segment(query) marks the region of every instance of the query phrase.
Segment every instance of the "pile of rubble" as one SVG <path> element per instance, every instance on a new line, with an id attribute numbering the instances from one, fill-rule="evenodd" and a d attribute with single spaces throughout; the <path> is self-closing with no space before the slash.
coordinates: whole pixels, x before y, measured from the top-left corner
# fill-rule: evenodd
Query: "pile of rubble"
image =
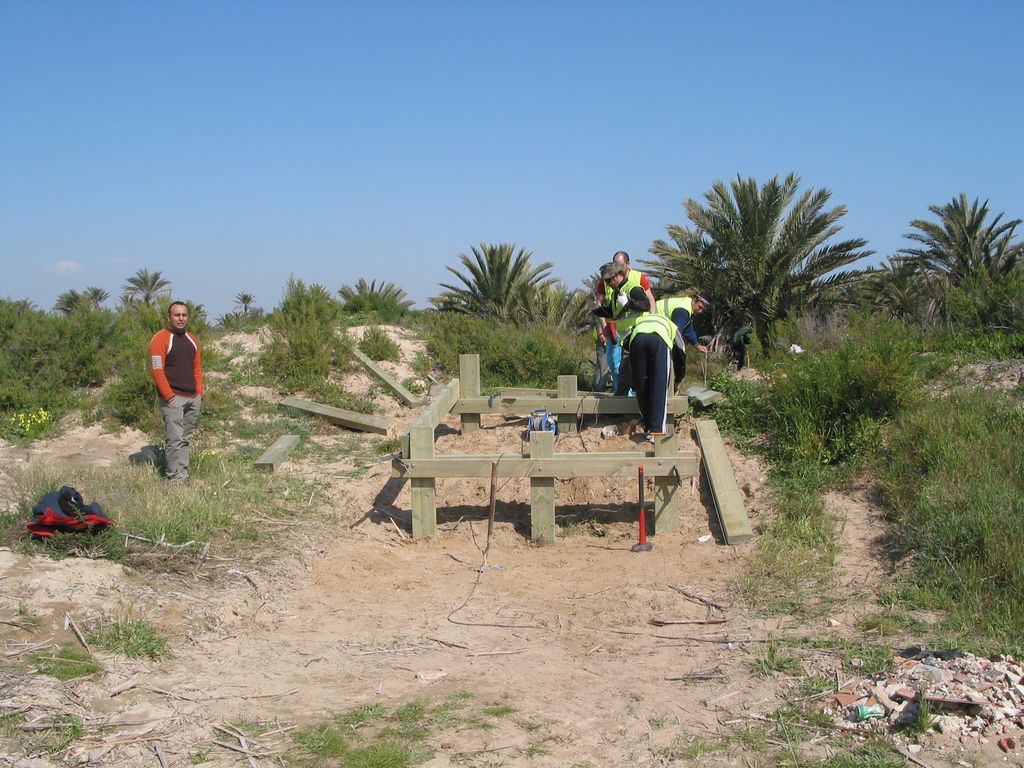
<path id="1" fill-rule="evenodd" d="M 894 669 L 866 679 L 852 679 L 831 697 L 830 714 L 845 725 L 852 721 L 865 730 L 877 727 L 873 723 L 886 721 L 894 729 L 917 720 L 923 704 L 932 717 L 932 726 L 945 735 L 965 743 L 972 740 L 998 738 L 1000 748 L 1006 751 L 1016 748 L 1017 740 L 1010 735 L 1019 733 L 1024 724 L 1024 668 L 1011 657 L 1003 656 L 994 661 L 957 650 L 930 651 L 919 648 L 907 648 L 894 657 Z"/>

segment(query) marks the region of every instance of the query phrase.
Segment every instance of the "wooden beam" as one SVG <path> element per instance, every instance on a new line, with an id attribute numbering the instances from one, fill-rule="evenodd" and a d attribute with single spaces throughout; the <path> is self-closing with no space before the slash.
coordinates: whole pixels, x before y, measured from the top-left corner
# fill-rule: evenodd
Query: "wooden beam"
<path id="1" fill-rule="evenodd" d="M 680 469 L 678 476 L 660 475 L 654 475 L 655 497 L 655 534 L 662 533 L 676 532 L 678 528 L 678 499 L 680 486 L 679 479 L 685 474 Z M 680 455 L 677 445 L 677 437 L 673 434 L 657 437 L 655 445 L 655 456 L 659 458 L 672 458 Z M 645 474 L 649 464 L 645 464 Z M 691 450 L 686 454 L 693 454 Z"/>
<path id="2" fill-rule="evenodd" d="M 626 396 L 619 397 L 594 395 L 589 393 L 572 399 L 541 397 L 526 397 L 495 395 L 491 397 L 468 397 L 464 392 L 452 409 L 452 413 L 461 414 L 516 414 L 527 415 L 532 411 L 539 408 L 545 408 L 554 413 L 569 412 L 580 415 L 639 415 L 639 409 L 635 398 Z M 669 397 L 668 404 L 668 413 L 675 415 L 687 415 L 690 411 L 688 397 Z"/>
<path id="3" fill-rule="evenodd" d="M 556 476 L 539 476 L 535 475 L 530 479 L 531 491 L 531 540 L 542 545 L 552 545 L 555 540 L 555 494 L 554 485 Z M 541 465 L 545 462 L 551 462 L 554 451 L 554 436 L 551 432 L 530 432 L 530 460 L 537 462 Z M 493 470 L 488 466 L 489 473 Z"/>
<path id="4" fill-rule="evenodd" d="M 703 407 L 707 407 L 713 404 L 724 401 L 726 397 L 723 393 L 700 386 L 695 385 L 686 390 L 685 395 L 690 399 L 695 401 Z"/>
<path id="5" fill-rule="evenodd" d="M 694 421 L 697 437 L 702 456 L 702 465 L 709 483 L 719 521 L 727 544 L 733 545 L 750 539 L 753 534 L 733 472 L 716 421 L 708 419 Z"/>
<path id="6" fill-rule="evenodd" d="M 684 451 L 658 456 L 643 452 L 589 453 L 558 453 L 549 458 L 538 458 L 533 452 L 530 457 L 513 454 L 447 455 L 421 459 L 412 458 L 392 461 L 392 476 L 410 478 L 485 478 L 490 476 L 491 462 L 497 462 L 497 477 L 561 478 L 605 476 L 624 477 L 635 476 L 638 466 L 644 466 L 646 476 L 674 478 L 677 470 L 680 477 L 694 477 L 698 469 L 697 457 L 694 451 Z M 531 437 L 535 434 L 552 434 L 532 432 Z"/>
<path id="7" fill-rule="evenodd" d="M 556 397 L 558 393 L 556 389 L 533 388 L 521 387 L 500 387 L 493 393 L 497 396 L 519 396 L 542 397 Z"/>
<path id="8" fill-rule="evenodd" d="M 429 404 L 420 414 L 414 422 L 412 427 L 423 426 L 436 427 L 449 413 L 459 398 L 460 390 L 460 379 L 453 379 Z"/>
<path id="9" fill-rule="evenodd" d="M 415 428 L 422 427 L 428 427 L 433 431 L 443 418 L 448 415 L 453 405 L 457 401 L 459 393 L 459 379 L 453 379 L 430 403 L 427 408 L 423 410 L 407 431 L 400 436 L 401 453 L 404 458 L 410 458 L 410 431 Z"/>
<path id="10" fill-rule="evenodd" d="M 297 445 L 301 439 L 298 435 L 282 435 L 253 464 L 258 469 L 269 471 L 273 471 L 290 453 Z"/>
<path id="11" fill-rule="evenodd" d="M 415 406 L 423 403 L 424 399 L 413 394 L 397 381 L 383 368 L 354 346 L 351 351 L 354 358 L 373 376 L 387 387 L 407 406 Z"/>
<path id="12" fill-rule="evenodd" d="M 279 401 L 280 406 L 290 407 L 314 415 L 322 417 L 334 424 L 361 431 L 387 435 L 390 423 L 378 417 L 373 416 L 286 396 Z"/>
<path id="13" fill-rule="evenodd" d="M 460 354 L 459 362 L 460 366 L 460 374 L 459 378 L 462 397 L 479 397 L 480 390 L 479 355 L 473 354 Z M 464 434 L 478 430 L 480 426 L 480 412 L 466 412 L 461 414 L 461 429 Z"/>

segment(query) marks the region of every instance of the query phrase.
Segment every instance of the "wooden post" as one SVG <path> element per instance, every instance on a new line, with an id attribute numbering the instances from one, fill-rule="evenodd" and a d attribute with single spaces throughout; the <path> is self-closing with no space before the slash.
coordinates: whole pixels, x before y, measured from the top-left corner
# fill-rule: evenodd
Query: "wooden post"
<path id="1" fill-rule="evenodd" d="M 679 479 L 675 476 L 656 476 L 654 480 L 655 490 L 655 533 L 668 533 L 678 531 L 678 500 L 680 489 Z M 673 456 L 678 453 L 677 437 L 673 434 L 657 437 L 655 445 L 655 457 Z"/>
<path id="2" fill-rule="evenodd" d="M 557 397 L 561 400 L 571 400 L 575 401 L 578 397 L 577 386 L 577 377 L 573 375 L 558 375 L 557 380 Z M 577 414 L 575 410 L 556 412 L 559 431 L 563 433 L 577 433 Z"/>
<path id="3" fill-rule="evenodd" d="M 413 538 L 417 539 L 432 536 L 436 533 L 436 514 L 435 477 L 415 478 L 410 479 L 411 506 Z M 420 426 L 409 429 L 409 450 L 411 459 L 434 459 L 434 426 Z"/>
<path id="4" fill-rule="evenodd" d="M 550 545 L 555 542 L 555 478 L 531 478 L 531 539 L 539 544 Z M 530 458 L 551 458 L 554 454 L 554 435 L 549 432 L 534 431 L 530 433 Z"/>
<path id="5" fill-rule="evenodd" d="M 479 354 L 460 354 L 459 362 L 460 374 L 459 378 L 460 384 L 460 397 L 476 397 L 480 396 Z M 461 417 L 461 429 L 464 434 L 478 430 L 480 426 L 480 413 L 463 413 Z"/>

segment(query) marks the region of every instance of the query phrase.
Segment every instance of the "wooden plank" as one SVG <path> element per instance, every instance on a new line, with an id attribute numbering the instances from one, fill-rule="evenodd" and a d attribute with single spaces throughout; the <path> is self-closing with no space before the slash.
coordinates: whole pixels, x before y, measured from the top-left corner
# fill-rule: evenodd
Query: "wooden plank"
<path id="1" fill-rule="evenodd" d="M 573 375 L 559 375 L 557 379 L 557 394 L 560 401 L 565 402 L 571 401 L 578 402 L 577 387 L 577 377 Z M 578 432 L 577 416 L 576 409 L 562 411 L 554 411 L 558 424 L 559 433 L 574 434 Z"/>
<path id="2" fill-rule="evenodd" d="M 555 540 L 555 476 L 539 477 L 535 475 L 531 479 L 531 540 L 542 545 L 552 545 Z M 530 450 L 531 460 L 539 463 L 550 462 L 554 452 L 554 435 L 549 432 L 530 432 Z M 491 468 L 487 467 L 490 475 Z"/>
<path id="3" fill-rule="evenodd" d="M 681 477 L 694 477 L 698 470 L 697 455 L 692 451 L 679 451 L 674 454 L 655 456 L 644 452 L 555 454 L 550 458 L 539 459 L 534 456 L 526 457 L 507 454 L 463 455 L 448 455 L 431 458 L 395 460 L 392 465 L 392 476 L 410 478 L 436 478 L 490 477 L 491 462 L 497 462 L 497 477 L 551 478 L 593 477 L 598 476 L 623 477 L 635 476 L 638 466 L 644 466 L 646 475 L 654 477 L 674 477 L 677 470 Z M 530 437 L 535 434 L 552 434 L 533 432 Z"/>
<path id="4" fill-rule="evenodd" d="M 358 349 L 353 347 L 351 351 L 353 356 L 369 373 L 386 386 L 407 406 L 415 406 L 423 403 L 424 399 L 413 394 L 397 381 L 383 368 Z"/>
<path id="5" fill-rule="evenodd" d="M 283 435 L 276 440 L 254 463 L 255 468 L 269 471 L 273 471 L 290 453 L 297 445 L 300 439 L 299 435 Z"/>
<path id="6" fill-rule="evenodd" d="M 678 510 L 679 480 L 684 474 L 681 469 L 677 475 L 654 475 L 655 497 L 655 533 L 669 533 L 678 531 Z M 680 455 L 678 450 L 677 437 L 673 434 L 657 437 L 655 445 L 655 457 L 670 459 Z M 649 464 L 645 464 L 645 473 L 647 473 Z"/>
<path id="7" fill-rule="evenodd" d="M 436 532 L 436 505 L 434 476 L 413 478 L 410 483 L 413 538 L 418 539 L 433 536 Z M 431 459 L 434 455 L 434 428 L 430 426 L 421 426 L 410 429 L 410 455 L 416 459 Z"/>
<path id="8" fill-rule="evenodd" d="M 726 397 L 723 393 L 710 389 L 695 385 L 687 389 L 685 393 L 688 398 L 695 401 L 703 407 L 707 407 L 713 404 L 724 401 Z"/>
<path id="9" fill-rule="evenodd" d="M 471 354 L 460 354 L 460 374 L 459 378 L 462 397 L 478 397 L 480 392 L 479 355 Z M 466 412 L 461 414 L 461 428 L 463 433 L 474 432 L 480 428 L 480 412 Z"/>
<path id="10" fill-rule="evenodd" d="M 277 404 L 322 417 L 334 424 L 351 429 L 357 429 L 363 432 L 375 432 L 379 435 L 386 435 L 391 423 L 375 416 L 368 416 L 364 413 L 358 413 L 320 403 L 314 403 L 294 397 L 283 397 Z"/>
<path id="11" fill-rule="evenodd" d="M 703 467 L 710 487 L 719 521 L 727 544 L 733 545 L 750 539 L 753 534 L 742 500 L 742 495 L 738 487 L 717 425 L 714 420 L 705 419 L 695 421 L 698 444 L 701 450 Z"/>
<path id="12" fill-rule="evenodd" d="M 558 393 L 556 389 L 533 388 L 521 387 L 499 387 L 494 394 L 496 396 L 519 396 L 542 397 L 556 397 Z"/>
<path id="13" fill-rule="evenodd" d="M 452 409 L 452 413 L 463 415 L 468 413 L 485 414 L 512 414 L 527 415 L 532 411 L 539 408 L 545 408 L 553 412 L 572 412 L 579 415 L 639 415 L 639 410 L 635 397 L 596 396 L 589 393 L 573 399 L 541 397 L 495 396 L 489 397 L 468 397 L 464 392 Z M 681 396 L 675 396 L 668 399 L 668 413 L 675 415 L 687 415 L 690 411 L 689 398 Z"/>

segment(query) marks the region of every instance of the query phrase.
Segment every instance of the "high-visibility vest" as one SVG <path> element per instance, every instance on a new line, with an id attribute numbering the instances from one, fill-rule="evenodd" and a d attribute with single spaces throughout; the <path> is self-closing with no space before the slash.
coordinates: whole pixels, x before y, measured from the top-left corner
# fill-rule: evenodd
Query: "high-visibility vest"
<path id="1" fill-rule="evenodd" d="M 656 302 L 656 310 L 658 314 L 670 319 L 675 311 L 680 308 L 686 311 L 689 316 L 685 325 L 679 331 L 677 342 L 680 348 L 684 348 L 684 339 L 682 335 L 682 331 L 690 327 L 693 321 L 693 299 L 689 297 L 667 297 Z"/>
<path id="2" fill-rule="evenodd" d="M 673 345 L 677 329 L 672 321 L 660 314 L 644 314 L 634 322 L 630 335 L 631 340 L 640 334 L 651 333 L 657 334 L 669 348 Z"/>
<path id="3" fill-rule="evenodd" d="M 633 288 L 641 286 L 642 273 L 631 269 L 626 279 L 617 290 L 612 287 L 605 280 L 605 298 L 611 310 L 613 319 L 620 335 L 629 329 L 643 313 L 620 307 L 615 300 L 617 293 L 624 293 L 628 297 Z"/>

